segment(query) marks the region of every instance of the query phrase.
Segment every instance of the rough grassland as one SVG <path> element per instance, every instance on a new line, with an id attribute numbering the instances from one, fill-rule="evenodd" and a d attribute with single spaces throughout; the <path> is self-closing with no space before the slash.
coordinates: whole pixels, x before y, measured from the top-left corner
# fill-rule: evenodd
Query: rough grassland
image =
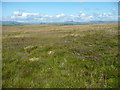
<path id="1" fill-rule="evenodd" d="M 117 23 L 111 23 L 107 24 L 84 25 L 43 25 L 20 26 L 3 26 L 3 39 L 2 46 L 3 44 L 2 57 L 3 58 L 2 65 L 2 78 L 3 88 L 113 88 L 118 87 L 118 58 L 117 60 L 118 54 L 118 29 Z"/>

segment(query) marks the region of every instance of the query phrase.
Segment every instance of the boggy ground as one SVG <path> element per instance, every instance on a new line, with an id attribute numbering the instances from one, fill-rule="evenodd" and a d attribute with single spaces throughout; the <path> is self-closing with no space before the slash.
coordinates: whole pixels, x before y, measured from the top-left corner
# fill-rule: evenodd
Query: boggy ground
<path id="1" fill-rule="evenodd" d="M 42 25 L 20 26 L 3 26 L 2 29 L 3 27 L 2 56 L 3 60 L 2 61 L 2 80 L 3 88 L 114 88 L 118 87 L 118 58 L 117 60 L 118 54 L 118 27 L 117 23 L 111 23 L 107 24 L 103 24 L 85 25 Z"/>

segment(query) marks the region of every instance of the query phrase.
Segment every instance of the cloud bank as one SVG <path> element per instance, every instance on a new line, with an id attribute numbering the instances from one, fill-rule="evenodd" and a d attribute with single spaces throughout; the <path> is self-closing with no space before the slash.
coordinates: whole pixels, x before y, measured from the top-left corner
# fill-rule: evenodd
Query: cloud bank
<path id="1" fill-rule="evenodd" d="M 3 18 L 4 21 L 10 21 L 25 22 L 58 22 L 73 21 L 78 22 L 93 21 L 99 21 L 97 20 L 104 21 L 117 21 L 118 18 L 117 11 L 116 9 L 112 9 L 111 12 L 102 13 L 98 12 L 94 12 L 90 14 L 88 14 L 82 11 L 79 11 L 81 12 L 75 15 L 66 15 L 63 13 L 58 14 L 50 16 L 51 15 L 46 15 L 39 13 L 32 13 L 26 12 L 14 11 L 12 16 L 4 17 Z"/>

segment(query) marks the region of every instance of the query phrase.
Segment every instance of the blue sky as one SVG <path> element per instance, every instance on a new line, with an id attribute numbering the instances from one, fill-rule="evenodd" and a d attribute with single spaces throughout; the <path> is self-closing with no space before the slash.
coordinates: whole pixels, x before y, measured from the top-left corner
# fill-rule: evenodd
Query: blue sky
<path id="1" fill-rule="evenodd" d="M 4 2 L 118 2 L 120 0 L 1 0 Z"/>
<path id="2" fill-rule="evenodd" d="M 10 21 L 12 20 L 20 22 L 57 22 L 61 21 L 60 22 L 72 20 L 75 21 L 84 21 L 101 20 L 107 21 L 109 20 L 114 21 L 112 20 L 117 20 L 118 4 L 117 2 L 3 2 L 2 5 L 2 11 L 3 19 L 4 21 L 8 20 Z"/>

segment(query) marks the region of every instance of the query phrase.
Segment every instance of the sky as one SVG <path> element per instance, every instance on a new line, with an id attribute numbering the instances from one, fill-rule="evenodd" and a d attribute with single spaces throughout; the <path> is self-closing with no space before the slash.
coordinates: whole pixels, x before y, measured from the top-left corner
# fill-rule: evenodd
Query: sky
<path id="1" fill-rule="evenodd" d="M 95 20 L 104 21 L 117 21 L 118 17 L 118 3 L 116 2 L 2 2 L 2 20 L 5 21 L 9 21 L 26 22 L 56 22 L 73 21 L 83 22 L 86 21 L 97 21 Z"/>
<path id="2" fill-rule="evenodd" d="M 118 2 L 120 0 L 2 0 L 2 2 Z"/>

